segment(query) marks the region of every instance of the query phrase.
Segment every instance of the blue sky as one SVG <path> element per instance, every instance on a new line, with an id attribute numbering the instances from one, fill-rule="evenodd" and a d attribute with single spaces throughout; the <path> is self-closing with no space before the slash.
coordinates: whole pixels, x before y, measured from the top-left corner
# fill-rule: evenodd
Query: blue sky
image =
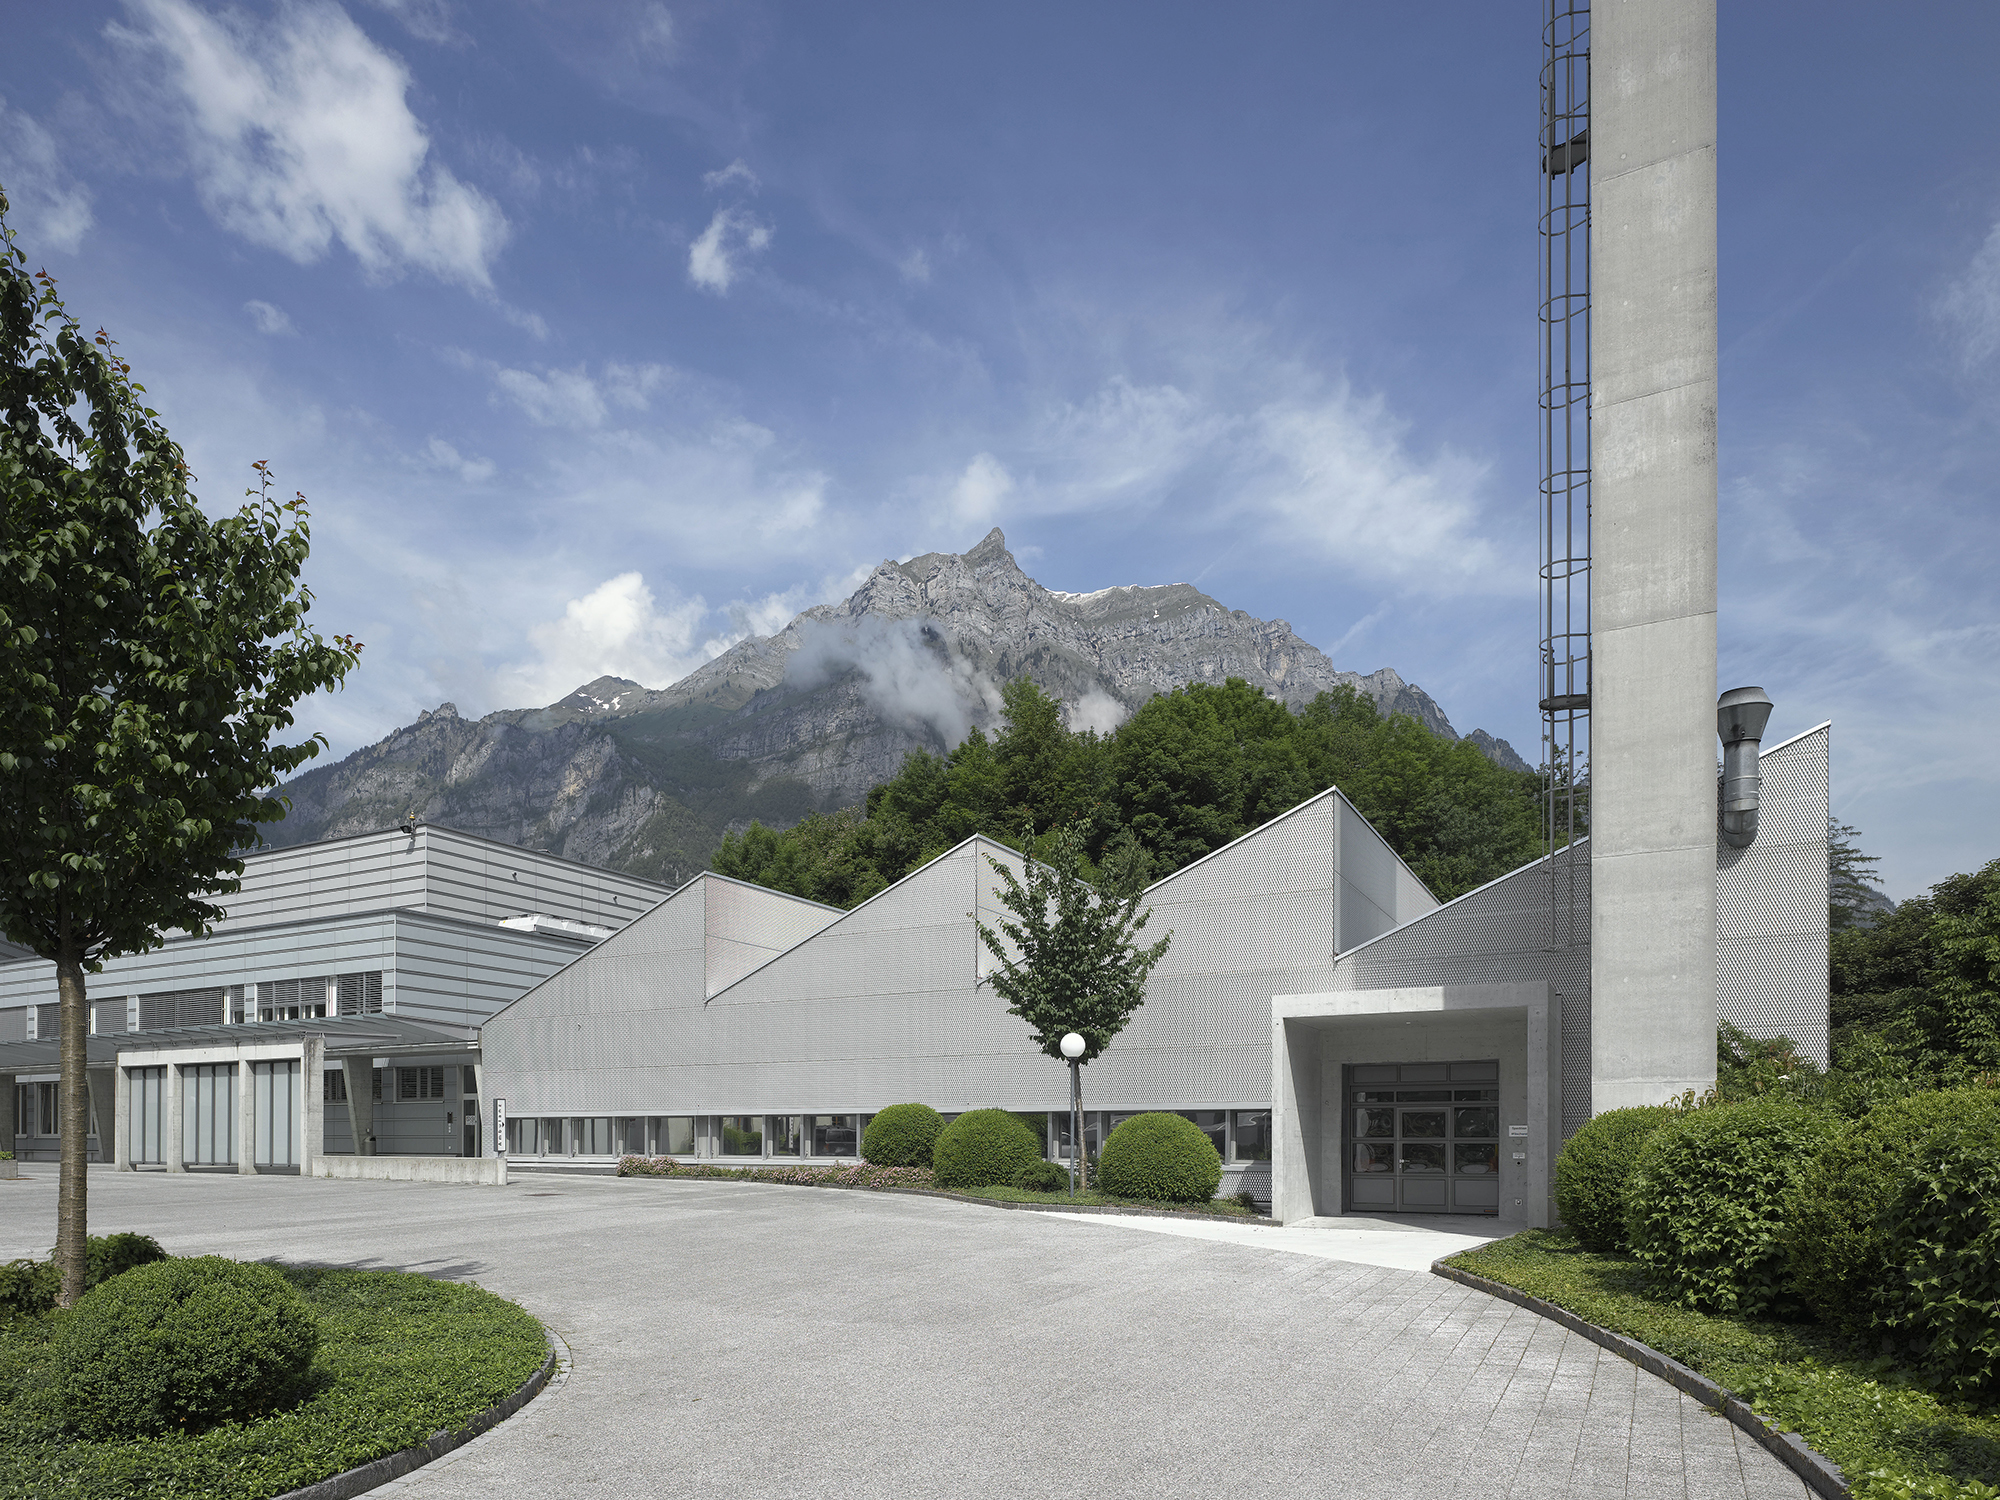
<path id="1" fill-rule="evenodd" d="M 1535 242 L 1538 8 L 1527 0 L 1430 6 L 557 4 L 383 0 L 222 7 L 205 0 L 9 4 L 0 70 L 0 170 L 20 240 L 86 321 L 118 336 L 217 506 L 232 502 L 261 458 L 314 505 L 316 621 L 369 643 L 352 685 L 305 716 L 343 754 L 447 698 L 469 714 L 548 701 L 604 670 L 662 686 L 735 639 L 845 592 L 882 557 L 967 548 L 997 523 L 1030 573 L 1058 589 L 1191 580 L 1233 608 L 1284 619 L 1350 669 L 1392 665 L 1473 726 L 1535 752 Z M 1883 5 L 1727 4 L 1721 25 L 1722 678 L 1767 686 L 1779 738 L 1833 719 L 1836 813 L 1859 826 L 1897 897 L 2000 854 L 2000 113 L 1992 105 L 2000 10 L 1983 4 Z"/>

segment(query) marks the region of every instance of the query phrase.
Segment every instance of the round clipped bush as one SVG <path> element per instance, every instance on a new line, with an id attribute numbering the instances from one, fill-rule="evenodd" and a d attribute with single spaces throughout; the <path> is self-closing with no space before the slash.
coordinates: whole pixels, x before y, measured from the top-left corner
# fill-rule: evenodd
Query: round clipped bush
<path id="1" fill-rule="evenodd" d="M 1590 1119 L 1563 1147 L 1556 1160 L 1555 1200 L 1561 1219 L 1589 1249 L 1614 1253 L 1625 1249 L 1626 1189 L 1643 1147 L 1654 1132 L 1674 1117 L 1675 1111 L 1665 1105 L 1612 1109 Z"/>
<path id="2" fill-rule="evenodd" d="M 1009 1111 L 982 1108 L 962 1114 L 945 1126 L 937 1138 L 932 1157 L 935 1179 L 941 1188 L 969 1188 L 1012 1183 L 1019 1172 L 1043 1158 L 1034 1132 Z"/>
<path id="3" fill-rule="evenodd" d="M 1658 1291 L 1682 1305 L 1702 1311 L 1784 1316 L 1799 1310 L 1789 1291 L 1781 1240 L 1784 1206 L 1808 1162 L 1839 1127 L 1835 1119 L 1788 1100 L 1761 1099 L 1684 1111 L 1649 1137 L 1627 1187 L 1627 1243 Z"/>
<path id="4" fill-rule="evenodd" d="M 1170 1113 L 1150 1112 L 1134 1116 L 1118 1125 L 1107 1138 L 1100 1159 L 1097 1181 L 1103 1191 L 1120 1197 L 1173 1202 L 1204 1202 L 1212 1198 L 1221 1180 L 1221 1158 L 1206 1134 L 1188 1118 Z"/>
<path id="5" fill-rule="evenodd" d="M 2000 1144 L 1988 1119 L 1966 1120 L 1932 1131 L 1908 1162 L 1905 1184 L 1883 1216 L 1883 1259 L 1896 1270 L 1877 1288 L 1875 1325 L 1915 1352 L 1924 1371 L 1952 1391 L 1986 1398 L 2000 1391 Z"/>
<path id="6" fill-rule="evenodd" d="M 1044 1159 L 1030 1163 L 1015 1174 L 1013 1186 L 1023 1191 L 1050 1193 L 1062 1191 L 1068 1188 L 1070 1180 L 1068 1171 L 1055 1163 Z"/>
<path id="7" fill-rule="evenodd" d="M 118 1275 L 86 1294 L 58 1320 L 51 1339 L 52 1393 L 64 1428 L 87 1439 L 117 1439 L 202 1430 L 223 1421 L 248 1418 L 273 1410 L 300 1392 L 319 1342 L 317 1319 L 297 1290 L 273 1268 L 215 1257 L 161 1260 Z"/>
<path id="8" fill-rule="evenodd" d="M 1872 1322 L 1874 1289 L 1892 1282 L 1891 1269 L 1904 1263 L 1886 1248 L 1884 1215 L 1910 1181 L 1911 1166 L 1929 1136 L 1962 1127 L 2000 1140 L 2000 1091 L 1979 1089 L 1918 1092 L 1880 1105 L 1828 1141 L 1806 1165 L 1785 1206 L 1782 1242 L 1792 1291 L 1822 1320 L 1850 1334 L 1863 1334 Z"/>
<path id="9" fill-rule="evenodd" d="M 887 1167 L 927 1167 L 931 1165 L 936 1140 L 945 1128 L 944 1118 L 927 1104 L 904 1103 L 891 1106 L 874 1115 L 864 1131 L 862 1142 L 862 1156 L 870 1164 Z"/>

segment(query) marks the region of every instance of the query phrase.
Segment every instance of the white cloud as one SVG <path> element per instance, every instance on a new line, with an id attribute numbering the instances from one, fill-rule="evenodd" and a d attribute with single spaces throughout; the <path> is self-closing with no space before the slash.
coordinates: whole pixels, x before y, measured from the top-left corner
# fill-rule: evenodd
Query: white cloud
<path id="1" fill-rule="evenodd" d="M 62 166 L 53 136 L 31 116 L 10 107 L 0 97 L 0 184 L 5 186 L 11 203 L 11 218 L 23 248 L 32 253 L 48 250 L 75 252 L 94 223 L 91 193 Z"/>
<path id="2" fill-rule="evenodd" d="M 661 60 L 671 60 L 675 51 L 675 27 L 672 15 L 665 6 L 657 3 L 649 3 L 641 8 L 633 34 L 634 41 L 639 52 Z"/>
<path id="3" fill-rule="evenodd" d="M 593 378 L 582 365 L 573 370 L 552 369 L 539 374 L 523 370 L 494 367 L 494 381 L 530 418 L 540 424 L 583 430 L 601 428 L 618 413 L 646 411 L 653 393 L 668 383 L 672 373 L 660 365 L 625 366 L 611 363 Z"/>
<path id="4" fill-rule="evenodd" d="M 999 506 L 1015 488 L 1013 478 L 991 453 L 982 452 L 972 459 L 950 490 L 948 500 L 956 520 L 965 525 L 975 526 L 988 524 L 999 515 Z"/>
<path id="5" fill-rule="evenodd" d="M 949 649 L 947 636 L 934 621 L 863 615 L 850 620 L 810 622 L 802 632 L 801 644 L 786 663 L 786 682 L 809 692 L 858 671 L 862 694 L 886 719 L 913 729 L 928 728 L 948 749 L 962 742 L 974 722 L 993 719 L 1002 707 L 998 686 Z"/>
<path id="6" fill-rule="evenodd" d="M 1117 728 L 1130 713 L 1123 703 L 1101 690 L 1091 689 L 1067 709 L 1066 718 L 1068 726 L 1073 731 L 1091 730 L 1101 734 L 1108 734 Z"/>
<path id="7" fill-rule="evenodd" d="M 451 444 L 437 437 L 431 437 L 424 451 L 423 458 L 429 467 L 454 474 L 469 484 L 483 484 L 496 474 L 496 465 L 490 460 L 464 456 Z"/>
<path id="8" fill-rule="evenodd" d="M 302 264 L 319 260 L 338 239 L 370 275 L 389 276 L 410 268 L 482 289 L 490 289 L 490 266 L 508 230 L 497 204 L 432 158 L 429 137 L 405 101 L 411 78 L 401 61 L 376 46 L 338 5 L 308 0 L 283 7 L 269 23 L 236 13 L 212 17 L 185 0 L 128 0 L 138 25 L 109 27 L 110 35 L 144 56 L 134 65 L 164 69 L 169 107 L 181 124 L 201 199 L 219 224 Z"/>
<path id="9" fill-rule="evenodd" d="M 268 302 L 253 299 L 242 304 L 260 333 L 276 336 L 296 336 L 297 330 L 289 317 L 283 310 Z"/>
<path id="10" fill-rule="evenodd" d="M 1977 365 L 2000 351 L 2000 223 L 1996 223 L 1962 275 L 1952 282 L 1939 300 L 1938 309 L 1957 334 L 1967 365 Z"/>
<path id="11" fill-rule="evenodd" d="M 448 0 L 366 0 L 373 8 L 391 15 L 418 39 L 435 43 L 462 44 L 467 40 L 451 22 L 452 8 Z"/>
<path id="12" fill-rule="evenodd" d="M 741 272 L 743 259 L 764 249 L 773 237 L 771 228 L 758 222 L 741 208 L 718 209 L 705 231 L 689 246 L 688 277 L 701 290 L 723 295 Z"/>
<path id="13" fill-rule="evenodd" d="M 754 192 L 762 185 L 754 173 L 740 157 L 724 168 L 705 173 L 702 178 L 703 184 L 712 191 L 717 191 L 740 182 L 746 190 Z"/>
<path id="14" fill-rule="evenodd" d="M 911 251 L 897 263 L 897 269 L 905 281 L 917 284 L 927 284 L 932 278 L 932 265 L 927 251 L 920 247 Z"/>
<path id="15" fill-rule="evenodd" d="M 518 663 L 497 673 L 495 685 L 502 701 L 514 705 L 543 705 L 560 699 L 576 688 L 600 676 L 618 676 L 658 689 L 673 683 L 717 653 L 700 643 L 700 627 L 709 610 L 702 598 L 670 598 L 663 608 L 639 572 L 627 572 L 609 579 L 584 596 L 568 602 L 561 617 L 531 627 L 528 634 L 536 653 L 534 660 Z"/>

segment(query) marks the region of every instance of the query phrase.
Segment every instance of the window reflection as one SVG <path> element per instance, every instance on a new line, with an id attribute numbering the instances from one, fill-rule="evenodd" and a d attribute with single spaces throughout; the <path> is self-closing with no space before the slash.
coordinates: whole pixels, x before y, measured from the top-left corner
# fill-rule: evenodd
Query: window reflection
<path id="1" fill-rule="evenodd" d="M 1239 1161 L 1266 1161 L 1270 1159 L 1270 1112 L 1266 1110 L 1240 1110 L 1234 1112 L 1235 1159 Z"/>
<path id="2" fill-rule="evenodd" d="M 1404 1137 L 1430 1138 L 1443 1139 L 1447 1134 L 1447 1110 L 1423 1110 L 1405 1109 L 1402 1113 L 1402 1133 Z"/>
<path id="3" fill-rule="evenodd" d="M 815 1156 L 854 1156 L 857 1151 L 856 1117 L 852 1115 L 816 1115 L 810 1117 L 812 1152 Z"/>
<path id="4" fill-rule="evenodd" d="M 804 1116 L 795 1115 L 775 1115 L 769 1117 L 770 1151 L 772 1155 L 800 1155 Z"/>
<path id="5" fill-rule="evenodd" d="M 1394 1146 L 1383 1144 L 1356 1144 L 1355 1149 L 1354 1170 L 1359 1173 L 1389 1173 L 1393 1168 Z"/>
<path id="6" fill-rule="evenodd" d="M 669 1155 L 693 1155 L 695 1151 L 695 1119 L 691 1116 L 665 1117 L 662 1122 L 663 1128 L 659 1144 L 662 1152 Z"/>
<path id="7" fill-rule="evenodd" d="M 1475 1175 L 1498 1172 L 1498 1144 L 1459 1144 L 1454 1146 L 1454 1158 L 1455 1170 L 1458 1174 Z"/>
<path id="8" fill-rule="evenodd" d="M 1395 1113 L 1393 1109 L 1383 1108 L 1363 1108 L 1356 1111 L 1356 1136 L 1364 1138 L 1392 1138 L 1395 1134 Z"/>
<path id="9" fill-rule="evenodd" d="M 1400 1164 L 1403 1174 L 1442 1174 L 1446 1171 L 1445 1146 L 1420 1143 L 1407 1143 L 1402 1146 Z"/>
<path id="10" fill-rule="evenodd" d="M 1498 1107 L 1483 1107 L 1459 1107 L 1454 1110 L 1454 1135 L 1461 1138 L 1497 1137 L 1499 1133 Z"/>
<path id="11" fill-rule="evenodd" d="M 723 1116 L 721 1123 L 721 1154 L 735 1156 L 761 1156 L 763 1152 L 763 1131 L 760 1117 L 748 1116 Z"/>

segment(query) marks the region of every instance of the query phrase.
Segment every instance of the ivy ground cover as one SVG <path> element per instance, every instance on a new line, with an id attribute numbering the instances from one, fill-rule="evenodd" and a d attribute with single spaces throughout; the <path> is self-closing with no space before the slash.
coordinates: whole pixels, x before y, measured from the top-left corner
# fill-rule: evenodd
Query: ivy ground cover
<path id="1" fill-rule="evenodd" d="M 48 1351 L 54 1316 L 19 1316 L 0 1324 L 0 1500 L 146 1500 L 198 1496 L 227 1500 L 264 1500 L 424 1441 L 440 1430 L 453 1432 L 518 1389 L 546 1359 L 549 1345 L 540 1324 L 520 1307 L 481 1289 L 412 1274 L 280 1268 L 314 1310 L 322 1330 L 308 1394 L 293 1407 L 254 1421 L 223 1424 L 198 1433 L 122 1442 L 81 1442 L 56 1430 L 46 1398 Z"/>
<path id="2" fill-rule="evenodd" d="M 1650 1293 L 1644 1269 L 1628 1255 L 1591 1252 L 1565 1230 L 1532 1230 L 1450 1258 L 1448 1263 L 1554 1303 L 1601 1327 L 1628 1336 L 1695 1369 L 1740 1397 L 1765 1419 L 1799 1437 L 1840 1466 L 1856 1500 L 2000 1500 L 2000 1409 L 1940 1395 L 1922 1376 L 1818 1326 L 1703 1313 L 1670 1304 Z"/>

